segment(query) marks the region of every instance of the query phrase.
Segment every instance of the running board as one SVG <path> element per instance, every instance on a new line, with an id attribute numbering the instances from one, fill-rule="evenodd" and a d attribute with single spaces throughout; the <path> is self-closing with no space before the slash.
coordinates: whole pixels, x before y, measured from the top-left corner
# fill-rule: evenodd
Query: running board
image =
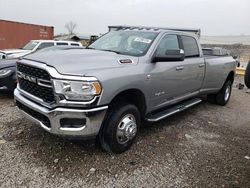
<path id="1" fill-rule="evenodd" d="M 150 116 L 146 117 L 146 120 L 150 122 L 156 122 L 172 115 L 187 109 L 188 108 L 189 108 L 203 101 L 199 98 L 194 98 L 196 99 L 192 99 L 176 105 L 165 110 L 159 112 Z"/>

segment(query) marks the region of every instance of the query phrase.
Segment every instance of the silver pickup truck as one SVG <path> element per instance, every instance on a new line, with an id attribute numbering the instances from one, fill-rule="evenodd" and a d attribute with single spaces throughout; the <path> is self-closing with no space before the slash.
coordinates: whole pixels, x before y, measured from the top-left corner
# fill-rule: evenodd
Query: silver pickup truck
<path id="1" fill-rule="evenodd" d="M 230 56 L 204 56 L 196 34 L 190 30 L 156 28 L 130 27 L 125 26 L 114 29 L 97 40 L 86 49 L 73 49 L 47 52 L 29 55 L 17 62 L 17 68 L 18 86 L 14 93 L 16 104 L 24 115 L 35 122 L 48 132 L 58 135 L 87 138 L 95 137 L 106 151 L 117 153 L 121 153 L 129 149 L 135 139 L 141 125 L 145 122 L 156 122 L 201 102 L 201 95 L 207 95 L 210 100 L 219 105 L 226 105 L 229 100 L 235 73 L 235 60 Z"/>

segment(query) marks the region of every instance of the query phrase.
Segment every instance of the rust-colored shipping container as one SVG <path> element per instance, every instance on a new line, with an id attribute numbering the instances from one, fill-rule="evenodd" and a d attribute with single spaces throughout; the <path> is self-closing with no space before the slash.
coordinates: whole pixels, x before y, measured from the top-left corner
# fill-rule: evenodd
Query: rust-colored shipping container
<path id="1" fill-rule="evenodd" d="M 4 20 L 0 20 L 0 49 L 15 48 L 20 48 L 22 47 L 31 40 L 49 40 L 53 39 L 54 33 L 54 28 L 50 26 L 46 26 L 31 24 L 17 22 Z"/>

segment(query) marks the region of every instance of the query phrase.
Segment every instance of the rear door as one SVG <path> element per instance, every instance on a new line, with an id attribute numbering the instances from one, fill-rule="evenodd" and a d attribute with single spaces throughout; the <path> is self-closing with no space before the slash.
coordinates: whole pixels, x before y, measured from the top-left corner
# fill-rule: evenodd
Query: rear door
<path id="1" fill-rule="evenodd" d="M 195 92 L 200 90 L 202 86 L 205 73 L 205 62 L 200 50 L 197 40 L 194 37 L 186 35 L 182 35 L 181 37 L 180 35 L 181 41 L 181 45 L 184 50 L 185 54 L 185 59 L 183 63 L 183 83 L 185 83 L 186 84 L 182 84 L 183 89 L 182 94 L 187 94 Z"/>

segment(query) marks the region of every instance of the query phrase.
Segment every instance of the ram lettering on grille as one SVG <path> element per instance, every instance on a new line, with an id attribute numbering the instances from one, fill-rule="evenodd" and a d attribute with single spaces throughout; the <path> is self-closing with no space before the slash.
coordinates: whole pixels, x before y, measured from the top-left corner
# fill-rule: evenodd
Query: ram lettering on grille
<path id="1" fill-rule="evenodd" d="M 50 76 L 46 70 L 41 69 L 27 65 L 22 64 L 18 63 L 17 66 L 17 75 L 20 89 L 30 94 L 43 100 L 44 102 L 49 103 L 55 102 L 55 99 L 53 90 Z"/>

